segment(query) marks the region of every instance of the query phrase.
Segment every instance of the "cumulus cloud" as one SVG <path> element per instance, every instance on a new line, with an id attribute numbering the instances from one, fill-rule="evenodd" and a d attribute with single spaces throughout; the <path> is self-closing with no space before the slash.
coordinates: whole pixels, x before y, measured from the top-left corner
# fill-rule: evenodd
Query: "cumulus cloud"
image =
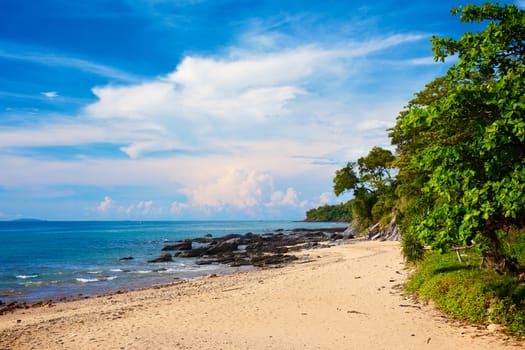
<path id="1" fill-rule="evenodd" d="M 124 218 L 141 218 L 156 217 L 164 213 L 163 207 L 156 207 L 153 200 L 141 200 L 127 204 L 120 201 L 116 201 L 108 196 L 105 196 L 103 201 L 100 202 L 96 208 L 96 211 L 100 214 L 104 214 L 104 216 L 110 216 Z"/>
<path id="2" fill-rule="evenodd" d="M 98 211 L 105 213 L 109 211 L 111 209 L 113 202 L 109 196 L 105 196 L 103 201 L 100 202 L 97 208 Z"/>
<path id="3" fill-rule="evenodd" d="M 182 213 L 187 209 L 191 207 L 189 204 L 175 201 L 171 203 L 170 209 L 170 213 L 173 214 L 178 215 Z"/>
<path id="4" fill-rule="evenodd" d="M 306 200 L 302 201 L 299 200 L 296 190 L 292 188 L 287 188 L 286 192 L 278 191 L 273 192 L 271 196 L 271 202 L 264 204 L 268 207 L 284 206 L 293 207 L 299 207 L 303 208 L 309 203 Z"/>
<path id="5" fill-rule="evenodd" d="M 248 172 L 238 169 L 231 169 L 219 176 L 212 182 L 201 184 L 193 188 L 184 189 L 181 191 L 188 196 L 192 205 L 199 207 L 209 207 L 220 210 L 226 207 L 232 207 L 238 209 L 246 209 L 260 204 L 265 188 L 271 184 L 271 177 L 267 174 L 263 174 L 252 171 Z"/>
<path id="6" fill-rule="evenodd" d="M 118 208 L 118 212 L 127 214 L 129 216 L 147 216 L 151 214 L 159 214 L 163 210 L 160 208 L 154 208 L 153 204 L 154 204 L 153 200 L 149 200 L 147 201 L 141 201 L 132 204 L 126 207 L 122 207 L 122 206 Z"/>
<path id="7" fill-rule="evenodd" d="M 331 199 L 332 195 L 330 192 L 323 192 L 319 197 L 319 205 L 324 205 L 329 203 Z"/>
<path id="8" fill-rule="evenodd" d="M 77 116 L 55 116 L 47 122 L 26 126 L 0 127 L 0 148 L 10 151 L 0 155 L 0 164 L 4 165 L 0 180 L 3 186 L 23 186 L 28 183 L 46 186 L 66 185 L 127 187 L 142 186 L 162 193 L 168 189 L 178 200 L 166 205 L 164 213 L 175 215 L 191 212 L 195 213 L 260 210 L 275 213 L 285 208 L 293 208 L 298 212 L 307 205 L 302 197 L 310 199 L 312 204 L 317 201 L 318 194 L 326 190 L 337 166 L 367 153 L 369 146 L 380 145 L 387 139 L 383 129 L 391 124 L 407 99 L 374 91 L 369 100 L 362 99 L 354 89 L 369 71 L 378 68 L 373 54 L 390 47 L 421 40 L 421 35 L 396 35 L 368 40 L 313 43 L 282 46 L 283 41 L 259 35 L 258 40 L 266 43 L 262 48 L 234 47 L 224 50 L 223 55 L 205 56 L 190 55 L 182 59 L 173 71 L 151 79 L 127 80 L 126 84 L 98 86 L 92 90 L 97 100 L 83 108 Z M 106 196 L 97 207 L 98 214 L 112 212 L 121 215 L 157 215 L 161 209 L 158 201 L 149 200 L 121 203 Z M 28 147 L 77 146 L 88 154 L 72 159 L 26 157 Z M 123 152 L 128 158 L 101 157 L 96 151 L 90 152 L 90 144 Z M 84 62 L 67 61 L 71 66 L 80 65 L 100 71 Z M 316 179 L 316 186 L 298 184 L 305 179 Z M 54 91 L 48 91 L 38 98 L 55 98 Z M 330 201 L 328 196 L 320 197 L 321 204 Z M 112 193 L 112 197 L 119 198 L 118 193 Z M 276 189 L 274 179 L 280 184 Z"/>
<path id="9" fill-rule="evenodd" d="M 163 132 L 164 139 L 159 142 L 158 134 L 151 133 L 149 138 L 139 138 L 120 149 L 131 157 L 138 157 L 153 151 L 174 149 L 182 144 L 187 147 L 194 143 L 216 138 L 226 132 L 241 135 L 244 130 L 253 134 L 253 128 L 276 127 L 294 123 L 300 114 L 305 124 L 315 124 L 319 118 L 303 108 L 303 96 L 310 101 L 319 101 L 321 106 L 317 113 L 327 113 L 334 105 L 334 97 L 328 98 L 317 91 L 320 87 L 327 86 L 340 79 L 346 79 L 358 73 L 354 60 L 363 58 L 367 55 L 389 47 L 423 39 L 422 35 L 394 35 L 388 37 L 357 43 L 350 42 L 328 47 L 317 44 L 305 45 L 262 53 L 231 49 L 231 53 L 221 58 L 197 56 L 186 56 L 173 72 L 150 81 L 124 86 L 107 86 L 97 87 L 92 90 L 98 100 L 85 108 L 85 114 L 94 120 L 107 120 L 117 123 L 133 121 L 153 125 Z"/>

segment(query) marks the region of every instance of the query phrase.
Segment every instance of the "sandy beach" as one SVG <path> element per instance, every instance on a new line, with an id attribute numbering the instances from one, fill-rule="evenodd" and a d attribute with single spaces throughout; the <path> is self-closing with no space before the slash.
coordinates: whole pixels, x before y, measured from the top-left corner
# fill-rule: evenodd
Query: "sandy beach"
<path id="1" fill-rule="evenodd" d="M 449 320 L 429 305 L 422 305 L 402 295 L 402 286 L 409 272 L 404 266 L 397 242 L 364 242 L 302 252 L 302 259 L 285 267 L 246 272 L 233 275 L 206 278 L 176 285 L 21 310 L 0 317 L 0 349 L 368 349 L 522 349 L 524 344 L 484 326 L 468 326 Z"/>

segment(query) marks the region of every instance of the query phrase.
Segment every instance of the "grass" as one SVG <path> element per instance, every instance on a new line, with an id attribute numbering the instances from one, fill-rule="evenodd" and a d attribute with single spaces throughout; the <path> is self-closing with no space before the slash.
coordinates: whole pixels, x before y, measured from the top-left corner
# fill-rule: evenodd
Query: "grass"
<path id="1" fill-rule="evenodd" d="M 518 276 L 504 276 L 479 268 L 480 256 L 475 251 L 471 251 L 462 257 L 463 263 L 459 262 L 455 253 L 439 254 L 431 251 L 427 254 L 407 283 L 406 291 L 417 296 L 423 300 L 433 300 L 437 307 L 454 318 L 480 324 L 487 324 L 491 322 L 501 324 L 508 333 L 520 338 L 525 338 L 525 283 L 519 280 Z"/>

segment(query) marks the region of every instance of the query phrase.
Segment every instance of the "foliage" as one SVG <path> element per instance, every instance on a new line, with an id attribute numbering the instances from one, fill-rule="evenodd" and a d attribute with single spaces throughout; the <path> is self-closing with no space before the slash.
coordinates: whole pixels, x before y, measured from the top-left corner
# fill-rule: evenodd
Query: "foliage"
<path id="1" fill-rule="evenodd" d="M 352 218 L 362 227 L 366 227 L 378 220 L 385 214 L 389 214 L 397 199 L 394 192 L 395 181 L 391 174 L 393 168 L 392 164 L 395 158 L 391 151 L 383 149 L 379 147 L 374 147 L 366 157 L 361 157 L 355 162 L 349 162 L 344 168 L 337 170 L 334 179 L 334 193 L 338 196 L 347 191 L 353 191 L 354 198 L 350 202 L 352 209 Z"/>
<path id="2" fill-rule="evenodd" d="M 407 284 L 406 290 L 424 300 L 432 299 L 437 307 L 455 318 L 481 324 L 486 324 L 490 321 L 501 324 L 512 334 L 518 337 L 525 337 L 525 287 L 517 277 L 499 274 L 478 268 L 481 256 L 474 251 L 469 251 L 466 258 L 468 265 L 460 264 L 454 252 L 442 255 L 435 252 L 429 252 L 414 274 L 410 278 Z"/>
<path id="3" fill-rule="evenodd" d="M 411 231 L 405 231 L 401 237 L 402 253 L 405 259 L 409 262 L 416 262 L 422 260 L 424 256 L 424 248 L 422 244 L 415 233 Z"/>
<path id="4" fill-rule="evenodd" d="M 306 221 L 319 222 L 350 222 L 352 219 L 352 212 L 351 203 L 341 203 L 337 205 L 328 205 L 328 204 L 315 208 L 311 209 L 306 212 Z"/>
<path id="5" fill-rule="evenodd" d="M 474 241 L 485 245 L 485 254 L 491 267 L 502 272 L 514 271 L 515 265 L 510 259 L 501 239 L 503 233 L 525 225 L 525 12 L 512 5 L 502 6 L 491 4 L 481 6 L 469 5 L 461 9 L 454 9 L 452 14 L 460 14 L 462 22 L 488 22 L 485 30 L 475 33 L 466 32 L 458 41 L 451 38 L 432 38 L 435 60 L 444 61 L 447 56 L 457 55 L 459 61 L 448 70 L 447 74 L 428 85 L 400 114 L 394 128 L 389 131 L 392 141 L 398 148 L 399 158 L 395 163 L 399 168 L 400 185 L 396 193 L 408 203 L 423 196 L 427 205 L 422 208 L 407 205 L 407 210 L 415 210 L 416 214 L 408 212 L 406 216 L 405 229 L 415 234 L 417 239 L 442 252 L 453 246 L 469 246 Z"/>

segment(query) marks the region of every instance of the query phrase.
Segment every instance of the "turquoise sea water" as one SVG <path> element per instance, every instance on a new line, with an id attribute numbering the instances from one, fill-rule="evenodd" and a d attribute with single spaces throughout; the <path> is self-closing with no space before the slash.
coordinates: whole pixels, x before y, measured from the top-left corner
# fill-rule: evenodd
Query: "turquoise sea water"
<path id="1" fill-rule="evenodd" d="M 0 222 L 0 300 L 4 302 L 15 301 L 33 302 L 51 299 L 56 300 L 63 297 L 92 296 L 123 290 L 135 289 L 203 276 L 213 273 L 222 273 L 236 270 L 218 265 L 197 266 L 192 259 L 177 259 L 169 263 L 151 264 L 146 261 L 160 255 L 162 247 L 168 242 L 211 234 L 216 237 L 232 233 L 261 233 L 272 232 L 279 229 L 334 227 L 343 225 L 332 223 L 312 223 L 285 221 L 189 221 L 187 222 Z M 119 258 L 133 256 L 133 260 L 119 260 Z"/>

